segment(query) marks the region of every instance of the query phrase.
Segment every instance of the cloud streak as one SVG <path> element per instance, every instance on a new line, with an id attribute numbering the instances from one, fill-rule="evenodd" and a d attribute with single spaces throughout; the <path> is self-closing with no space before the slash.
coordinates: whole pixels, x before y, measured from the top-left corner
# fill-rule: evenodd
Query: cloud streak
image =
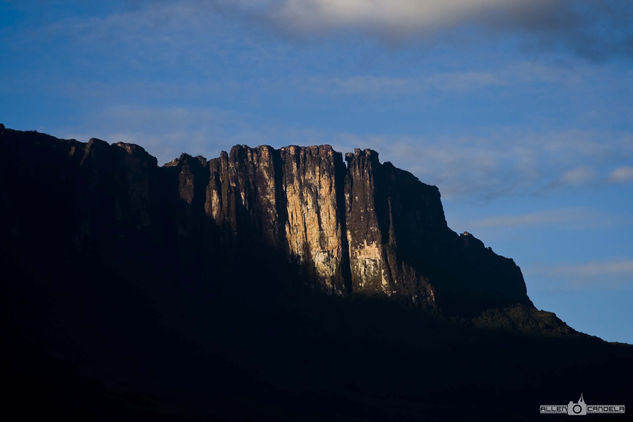
<path id="1" fill-rule="evenodd" d="M 338 148 L 346 151 L 358 146 L 369 147 L 380 152 L 382 158 L 410 171 L 426 182 L 438 185 L 446 198 L 468 197 L 486 200 L 509 194 L 536 194 L 564 188 L 579 188 L 615 182 L 605 174 L 608 165 L 614 162 L 625 162 L 633 159 L 633 133 L 616 134 L 581 131 L 567 131 L 543 133 L 533 133 L 516 131 L 486 136 L 456 137 L 429 137 L 394 135 L 361 136 L 353 134 L 337 134 L 328 138 Z"/>
<path id="2" fill-rule="evenodd" d="M 417 94 L 428 91 L 437 91 L 453 93 L 460 93 L 474 91 L 481 89 L 507 85 L 508 81 L 498 74 L 493 72 L 479 71 L 469 72 L 440 72 L 427 75 L 411 77 L 400 77 L 365 75 L 357 75 L 342 77 L 325 78 L 321 77 L 313 77 L 308 80 L 296 81 L 297 88 L 303 91 L 329 95 L 333 94 L 372 95 L 408 95 Z"/>
<path id="3" fill-rule="evenodd" d="M 571 185 L 580 185 L 585 184 L 593 180 L 595 176 L 595 171 L 590 167 L 579 167 L 566 171 L 561 175 L 560 181 L 562 184 Z"/>
<path id="4" fill-rule="evenodd" d="M 562 265 L 535 267 L 530 269 L 531 273 L 554 279 L 558 279 L 564 281 L 567 287 L 576 288 L 589 288 L 593 287 L 604 288 L 617 288 L 625 286 L 633 286 L 633 259 L 627 258 L 617 259 L 598 260 L 587 262 Z"/>
<path id="5" fill-rule="evenodd" d="M 616 183 L 623 183 L 633 181 L 633 166 L 623 166 L 617 168 L 610 172 L 609 176 L 609 180 Z"/>
<path id="6" fill-rule="evenodd" d="M 484 201 L 507 195 L 548 193 L 560 189 L 579 189 L 602 186 L 606 183 L 624 183 L 632 176 L 630 166 L 622 165 L 633 160 L 633 133 L 567 131 L 543 133 L 530 133 L 520 129 L 510 130 L 487 136 L 422 136 L 391 134 L 371 134 L 331 131 L 310 127 L 280 125 L 249 113 L 228 112 L 218 108 L 172 107 L 125 105 L 108 107 L 88 114 L 84 129 L 77 128 L 57 134 L 85 139 L 95 135 L 110 141 L 123 140 L 143 145 L 162 162 L 167 162 L 184 152 L 212 157 L 235 144 L 261 145 L 268 144 L 278 147 L 290 144 L 304 145 L 329 143 L 342 152 L 351 151 L 357 147 L 374 149 L 379 152 L 382 161 L 391 161 L 397 166 L 413 173 L 423 181 L 438 186 L 446 199 L 468 198 L 478 201 Z M 586 216 L 577 209 L 516 216 L 501 216 L 498 220 L 471 222 L 468 227 L 498 227 L 504 225 L 528 225 L 578 221 Z"/>
<path id="7" fill-rule="evenodd" d="M 539 211 L 520 214 L 494 216 L 470 221 L 463 224 L 466 227 L 474 229 L 491 228 L 512 228 L 535 227 L 549 226 L 554 225 L 559 226 L 563 225 L 568 226 L 586 228 L 590 226 L 595 226 L 598 221 L 604 221 L 604 216 L 599 215 L 594 211 L 582 208 L 567 208 L 561 209 Z"/>

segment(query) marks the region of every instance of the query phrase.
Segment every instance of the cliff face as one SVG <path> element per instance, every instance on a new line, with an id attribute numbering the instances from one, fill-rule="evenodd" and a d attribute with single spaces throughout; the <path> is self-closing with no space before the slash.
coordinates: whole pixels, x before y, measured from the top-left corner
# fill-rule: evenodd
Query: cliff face
<path id="1" fill-rule="evenodd" d="M 201 157 L 194 158 L 184 155 L 165 166 L 177 172 L 179 197 L 189 205 L 202 210 L 210 222 L 231 233 L 243 243 L 259 241 L 284 253 L 288 260 L 312 271 L 312 282 L 326 292 L 339 295 L 355 293 L 397 296 L 420 306 L 462 312 L 520 304 L 530 305 L 520 270 L 511 260 L 498 256 L 471 235 L 458 236 L 447 226 L 437 188 L 422 183 L 409 173 L 395 168 L 390 163 L 380 164 L 376 151 L 366 150 L 346 154 L 344 164 L 342 155 L 327 145 L 306 147 L 290 146 L 276 150 L 268 146 L 254 148 L 235 146 L 230 152 L 208 161 Z"/>
<path id="2" fill-rule="evenodd" d="M 122 249 L 149 262 L 156 259 L 142 243 L 150 241 L 166 255 L 163 260 L 193 260 L 195 255 L 214 254 L 217 249 L 261 247 L 276 251 L 297 268 L 305 282 L 318 289 L 333 295 L 361 294 L 393 296 L 418 306 L 466 314 L 518 304 L 531 306 L 520 270 L 511 260 L 498 256 L 471 235 L 457 235 L 447 226 L 437 188 L 422 183 L 412 175 L 380 161 L 375 151 L 358 149 L 343 156 L 327 145 L 306 147 L 292 146 L 281 148 L 236 146 L 212 160 L 184 155 L 162 167 L 139 146 L 122 143 L 111 144 L 93 138 L 86 144 L 75 141 L 60 140 L 33 132 L 21 132 L 3 129 L 1 133 L 3 157 L 11 157 L 11 165 L 4 168 L 6 217 L 16 222 L 11 229 L 14 234 L 30 227 L 22 208 L 33 199 L 22 191 L 16 191 L 12 179 L 47 173 L 48 194 L 55 196 L 47 206 L 54 207 L 65 230 L 51 237 L 68 238 L 75 249 L 91 249 L 114 262 Z M 167 256 L 176 243 L 181 258 Z M 125 240 L 114 238 L 116 232 L 125 233 Z"/>

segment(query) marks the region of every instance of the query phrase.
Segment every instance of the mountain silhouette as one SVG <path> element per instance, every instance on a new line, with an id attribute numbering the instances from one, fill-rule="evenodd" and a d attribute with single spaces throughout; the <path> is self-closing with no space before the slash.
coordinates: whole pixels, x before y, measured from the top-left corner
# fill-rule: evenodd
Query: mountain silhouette
<path id="1" fill-rule="evenodd" d="M 60 415 L 69 420 L 338 420 L 342 421 L 427 420 L 539 420 L 539 404 L 563 403 L 583 392 L 590 402 L 629 404 L 633 391 L 633 346 L 606 342 L 572 329 L 552 313 L 536 309 L 528 297 L 521 271 L 512 259 L 499 256 L 470 233 L 456 234 L 447 226 L 438 189 L 387 163 L 380 162 L 376 151 L 358 149 L 344 156 L 327 145 L 283 148 L 237 146 L 210 160 L 185 154 L 162 166 L 140 146 L 92 139 L 86 143 L 0 127 L 0 223 L 7 352 L 5 391 L 11 391 L 5 411 L 21 420 Z"/>

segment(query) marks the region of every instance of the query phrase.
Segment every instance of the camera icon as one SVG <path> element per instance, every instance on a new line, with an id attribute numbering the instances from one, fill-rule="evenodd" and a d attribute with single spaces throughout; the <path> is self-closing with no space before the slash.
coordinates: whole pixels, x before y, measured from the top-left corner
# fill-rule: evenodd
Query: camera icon
<path id="1" fill-rule="evenodd" d="M 575 403 L 571 401 L 569 403 L 567 406 L 567 414 L 570 415 L 587 415 L 587 406 L 585 402 L 584 401 L 583 395 L 581 393 L 580 399 Z"/>

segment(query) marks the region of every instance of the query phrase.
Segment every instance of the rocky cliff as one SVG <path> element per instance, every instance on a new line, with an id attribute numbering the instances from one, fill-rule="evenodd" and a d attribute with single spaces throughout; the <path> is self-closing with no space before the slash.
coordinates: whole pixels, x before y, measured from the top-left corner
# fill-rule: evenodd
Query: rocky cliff
<path id="1" fill-rule="evenodd" d="M 562 402 L 577 397 L 579 387 L 595 403 L 630 403 L 633 347 L 611 344 L 573 331 L 551 313 L 536 310 L 529 301 L 519 268 L 511 260 L 497 255 L 470 234 L 457 235 L 447 227 L 438 190 L 388 163 L 381 163 L 373 150 L 357 150 L 344 156 L 327 146 L 273 148 L 237 146 L 211 160 L 185 155 L 161 167 L 141 146 L 92 140 L 86 143 L 0 128 L 0 296 L 6 364 L 0 381 L 7 392 L 4 419 L 36 420 L 63 413 L 65 420 L 228 421 L 373 421 L 538 420 L 538 404 Z"/>
<path id="2" fill-rule="evenodd" d="M 470 234 L 458 235 L 447 227 L 437 187 L 424 184 L 411 174 L 379 160 L 377 151 L 357 149 L 344 157 L 329 145 L 281 148 L 236 146 L 212 160 L 184 155 L 162 167 L 140 146 L 122 143 L 109 144 L 93 138 L 86 144 L 72 140 L 60 140 L 42 134 L 1 129 L 0 136 L 3 157 L 10 158 L 10 165 L 3 167 L 4 215 L 13 223 L 10 229 L 13 235 L 33 228 L 33 218 L 27 221 L 22 207 L 33 200 L 33 196 L 23 190 L 15 191 L 15 180 L 33 178 L 32 188 L 42 183 L 48 186 L 41 195 L 55 194 L 46 205 L 65 229 L 49 236 L 59 242 L 66 238 L 77 249 L 92 249 L 106 260 L 131 260 L 135 254 L 140 262 L 172 260 L 168 252 L 175 243 L 182 259 L 193 260 L 192 256 L 200 256 L 202 261 L 219 249 L 235 248 L 246 249 L 253 245 L 274 250 L 298 270 L 306 284 L 332 295 L 366 294 L 390 296 L 417 306 L 459 314 L 475 314 L 490 308 L 500 308 L 520 304 L 531 307 L 520 270 L 512 260 L 497 255 Z M 144 242 L 150 242 L 164 257 L 148 254 Z"/>

